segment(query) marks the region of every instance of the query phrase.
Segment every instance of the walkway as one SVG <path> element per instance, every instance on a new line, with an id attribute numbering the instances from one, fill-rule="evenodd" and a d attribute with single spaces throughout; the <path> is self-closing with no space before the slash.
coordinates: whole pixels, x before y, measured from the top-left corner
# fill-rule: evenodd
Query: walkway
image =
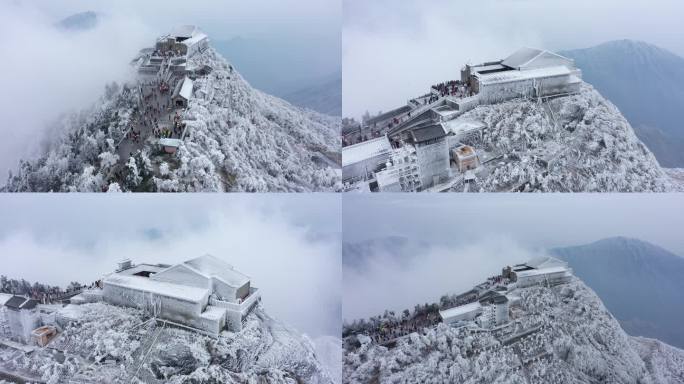
<path id="1" fill-rule="evenodd" d="M 117 150 L 121 164 L 127 163 L 130 156 L 143 148 L 147 140 L 152 136 L 155 140 L 161 136 L 160 133 L 165 132 L 165 137 L 176 138 L 180 138 L 182 132 L 177 129 L 174 130 L 174 118 L 180 122 L 180 116 L 176 116 L 172 103 L 171 97 L 173 88 L 165 83 L 155 80 L 139 84 L 140 100 L 139 109 L 132 119 L 132 124 L 128 131 L 128 133 L 120 142 Z"/>

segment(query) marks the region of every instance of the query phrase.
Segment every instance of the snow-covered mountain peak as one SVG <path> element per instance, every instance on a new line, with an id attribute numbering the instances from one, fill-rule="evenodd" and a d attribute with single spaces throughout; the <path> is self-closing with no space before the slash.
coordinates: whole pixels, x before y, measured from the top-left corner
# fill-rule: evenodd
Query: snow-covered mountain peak
<path id="1" fill-rule="evenodd" d="M 58 133 L 45 153 L 36 159 L 21 161 L 19 172 L 11 175 L 5 189 L 9 191 L 318 191 L 335 191 L 341 188 L 340 119 L 300 108 L 252 88 L 229 62 L 219 55 L 208 42 L 202 40 L 201 48 L 187 48 L 189 53 L 179 53 L 175 47 L 159 52 L 169 37 L 161 37 L 155 48 L 144 49 L 132 62 L 137 73 L 131 83 L 108 85 L 102 98 L 94 105 L 80 112 L 67 115 L 58 123 Z M 172 44 L 185 44 L 195 37 Z"/>
<path id="2" fill-rule="evenodd" d="M 480 137 L 468 137 L 465 142 L 482 149 L 489 160 L 477 173 L 477 189 L 483 191 L 601 192 L 673 191 L 682 189 L 682 185 L 676 182 L 665 173 L 653 155 L 636 136 L 632 128 L 616 107 L 597 92 L 591 85 L 583 83 L 578 94 L 556 98 L 543 103 L 522 99 L 517 99 L 496 104 L 479 106 L 456 119 L 482 121 L 489 129 Z M 463 185 L 454 185 L 453 190 L 461 190 Z"/>
<path id="3" fill-rule="evenodd" d="M 441 323 L 421 329 L 391 343 L 378 343 L 365 335 L 345 337 L 344 383 L 411 383 L 415 382 L 436 383 L 591 383 L 595 382 L 626 383 L 684 383 L 684 351 L 667 345 L 656 340 L 630 337 L 625 333 L 594 292 L 574 276 L 569 282 L 549 287 L 541 285 L 516 289 L 515 295 L 520 298 L 516 308 L 511 307 L 512 325 L 487 330 L 471 326 L 454 326 Z"/>

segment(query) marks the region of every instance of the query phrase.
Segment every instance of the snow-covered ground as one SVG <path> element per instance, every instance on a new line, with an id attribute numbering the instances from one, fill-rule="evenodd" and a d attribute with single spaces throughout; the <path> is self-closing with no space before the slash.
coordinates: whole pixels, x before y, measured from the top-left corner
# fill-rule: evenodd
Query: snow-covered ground
<path id="1" fill-rule="evenodd" d="M 683 190 L 684 183 L 673 179 L 659 165 L 654 156 L 636 136 L 632 128 L 616 107 L 604 98 L 588 84 L 583 84 L 580 94 L 556 98 L 544 103 L 529 100 L 517 99 L 497 104 L 480 106 L 462 115 L 458 119 L 481 121 L 487 125 L 482 138 L 471 138 L 465 140 L 488 158 L 496 158 L 477 169 L 477 186 L 469 191 L 607 192 L 639 192 L 646 191 L 661 192 Z M 463 191 L 462 183 L 453 187 L 452 191 Z"/>
<path id="2" fill-rule="evenodd" d="M 594 293 L 576 277 L 571 282 L 553 287 L 532 287 L 516 290 L 516 295 L 521 296 L 521 304 L 510 327 L 499 334 L 477 328 L 455 328 L 441 323 L 399 340 L 393 348 L 378 345 L 366 336 L 351 336 L 345 339 L 343 383 L 350 383 L 541 383 L 547 384 L 588 383 L 632 383 L 667 384 L 684 383 L 684 351 L 655 340 L 628 336 Z M 525 335 L 516 339 L 510 335 Z"/>
<path id="3" fill-rule="evenodd" d="M 252 88 L 232 66 L 213 49 L 209 49 L 188 59 L 188 66 L 211 66 L 211 72 L 197 77 L 188 107 L 183 113 L 183 119 L 188 121 L 189 130 L 176 156 L 163 153 L 153 136 L 143 142 L 142 150 L 126 162 L 120 159 L 116 147 L 130 126 L 139 95 L 135 83 L 109 85 L 101 99 L 92 106 L 65 116 L 57 123 L 44 154 L 38 158 L 23 160 L 17 173 L 10 177 L 4 189 L 8 191 L 284 191 L 294 192 L 315 191 L 336 191 L 341 189 L 341 143 L 340 139 L 341 119 L 298 107 Z"/>
<path id="4" fill-rule="evenodd" d="M 21 353 L 11 348 L 0 346 L 0 370 L 47 383 L 77 382 L 100 383 L 272 383 L 310 383 L 315 384 L 334 383 L 333 376 L 317 357 L 315 346 L 309 339 L 270 317 L 260 307 L 250 314 L 242 331 L 237 333 L 224 331 L 218 339 L 203 336 L 194 332 L 146 321 L 141 312 L 135 309 L 115 307 L 101 302 L 68 307 L 64 314 L 75 319 L 44 349 L 38 349 L 30 354 Z"/>

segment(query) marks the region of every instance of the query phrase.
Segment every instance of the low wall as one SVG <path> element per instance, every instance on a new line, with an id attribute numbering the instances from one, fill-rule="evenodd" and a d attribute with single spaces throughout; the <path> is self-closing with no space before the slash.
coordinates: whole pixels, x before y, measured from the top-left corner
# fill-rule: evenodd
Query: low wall
<path id="1" fill-rule="evenodd" d="M 250 294 L 246 300 L 239 304 L 210 298 L 209 301 L 209 305 L 227 309 L 226 318 L 226 327 L 232 331 L 240 331 L 242 328 L 242 322 L 246 317 L 256 306 L 260 300 L 260 291 L 256 288 L 252 287 L 250 290 Z"/>

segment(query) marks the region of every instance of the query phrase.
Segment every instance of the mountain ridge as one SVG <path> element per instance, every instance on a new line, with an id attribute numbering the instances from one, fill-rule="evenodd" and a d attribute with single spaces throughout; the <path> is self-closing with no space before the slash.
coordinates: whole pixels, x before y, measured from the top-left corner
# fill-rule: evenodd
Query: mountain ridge
<path id="1" fill-rule="evenodd" d="M 578 276 L 582 278 L 599 296 L 629 334 L 659 339 L 673 346 L 684 348 L 684 333 L 680 326 L 684 319 L 681 296 L 684 286 L 680 276 L 684 273 L 684 258 L 660 247 L 644 241 L 625 237 L 613 237 L 583 245 L 551 249 L 550 253 L 568 262 Z"/>
<path id="2" fill-rule="evenodd" d="M 522 337 L 509 344 L 501 341 L 490 332 L 466 327 L 453 327 L 442 323 L 416 331 L 394 342 L 381 345 L 363 334 L 347 336 L 344 341 L 344 383 L 391 382 L 409 383 L 414 382 L 438 383 L 450 382 L 506 384 L 513 383 L 580 383 L 595 382 L 669 384 L 684 382 L 684 350 L 669 346 L 659 341 L 628 336 L 594 292 L 576 277 L 569 282 L 553 287 L 536 286 L 518 289 L 516 294 L 520 297 L 520 313 L 516 317 Z"/>
<path id="3" fill-rule="evenodd" d="M 118 143 L 124 142 L 126 130 L 136 121 L 138 93 L 137 84 L 109 84 L 106 92 L 93 106 L 64 117 L 60 122 L 63 134 L 54 140 L 50 149 L 37 159 L 22 160 L 18 172 L 10 176 L 4 190 L 9 191 L 197 191 L 269 191 L 274 192 L 335 191 L 341 188 L 339 131 L 342 120 L 293 106 L 285 101 L 252 88 L 230 63 L 211 47 L 187 59 L 189 64 L 205 72 L 196 77 L 188 106 L 181 116 L 190 128 L 175 157 L 159 152 L 157 140 L 151 136 L 142 138 L 139 143 L 130 145 L 141 148 L 129 158 L 128 153 L 122 153 Z"/>
<path id="4" fill-rule="evenodd" d="M 684 126 L 681 122 L 680 108 L 684 103 L 684 58 L 667 50 L 645 42 L 624 39 L 611 41 L 587 48 L 562 51 L 561 54 L 573 59 L 582 70 L 584 78 L 617 106 L 634 128 L 637 135 L 654 153 L 664 167 L 684 167 Z"/>

